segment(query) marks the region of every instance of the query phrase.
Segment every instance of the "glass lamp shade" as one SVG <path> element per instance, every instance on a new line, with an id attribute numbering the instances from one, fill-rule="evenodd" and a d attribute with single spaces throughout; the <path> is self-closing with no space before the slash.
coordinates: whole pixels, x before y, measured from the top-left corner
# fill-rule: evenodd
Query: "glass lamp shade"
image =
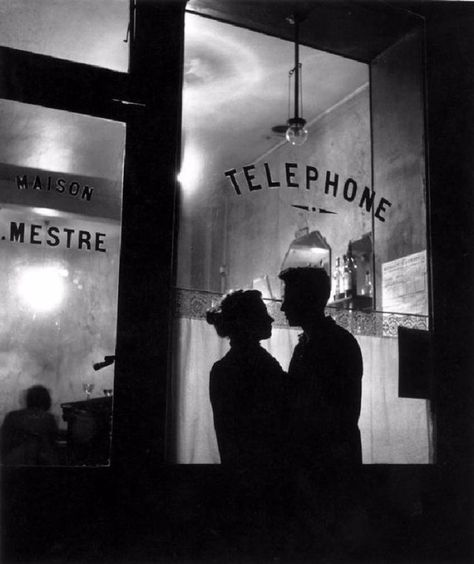
<path id="1" fill-rule="evenodd" d="M 289 143 L 295 146 L 299 146 L 303 145 L 306 141 L 308 136 L 308 132 L 306 128 L 305 129 L 306 121 L 302 118 L 292 118 L 287 121 L 288 127 L 286 134 L 286 138 Z"/>

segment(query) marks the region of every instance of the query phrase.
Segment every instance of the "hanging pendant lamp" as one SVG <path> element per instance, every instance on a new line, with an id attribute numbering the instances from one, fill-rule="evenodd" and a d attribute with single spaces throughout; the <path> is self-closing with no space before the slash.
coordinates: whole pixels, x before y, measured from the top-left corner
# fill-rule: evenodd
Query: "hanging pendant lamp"
<path id="1" fill-rule="evenodd" d="M 287 122 L 288 128 L 286 131 L 286 138 L 289 143 L 295 146 L 302 146 L 306 141 L 309 133 L 305 127 L 306 121 L 300 114 L 300 109 L 302 109 L 302 66 L 299 60 L 299 22 L 297 17 L 293 16 L 287 20 L 294 25 L 295 35 L 294 45 L 295 47 L 295 63 L 294 68 L 290 71 L 289 76 L 290 89 L 289 96 L 289 103 L 291 107 L 291 79 L 294 78 L 293 117 L 290 117 Z"/>

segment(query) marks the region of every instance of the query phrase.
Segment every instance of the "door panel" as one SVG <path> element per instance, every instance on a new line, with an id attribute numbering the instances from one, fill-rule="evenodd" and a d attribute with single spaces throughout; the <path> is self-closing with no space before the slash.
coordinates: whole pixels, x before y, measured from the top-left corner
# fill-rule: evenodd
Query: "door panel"
<path id="1" fill-rule="evenodd" d="M 0 45 L 12 48 L 123 72 L 127 72 L 129 59 L 128 46 L 129 0 L 60 0 L 11 0 L 0 4 Z"/>
<path id="2" fill-rule="evenodd" d="M 124 123 L 6 100 L 0 100 L 0 260 L 3 268 L 0 277 L 0 299 L 3 316 L 0 325 L 0 347 L 2 358 L 0 370 L 0 417 L 3 422 L 6 413 L 24 408 L 24 394 L 31 386 L 40 385 L 49 389 L 52 401 L 50 412 L 61 430 L 54 443 L 55 455 L 45 462 L 41 457 L 11 458 L 4 452 L 4 463 L 41 464 L 92 465 L 109 463 L 111 398 L 104 396 L 114 389 L 114 363 L 103 366 L 104 357 L 115 356 L 123 169 L 126 127 Z"/>

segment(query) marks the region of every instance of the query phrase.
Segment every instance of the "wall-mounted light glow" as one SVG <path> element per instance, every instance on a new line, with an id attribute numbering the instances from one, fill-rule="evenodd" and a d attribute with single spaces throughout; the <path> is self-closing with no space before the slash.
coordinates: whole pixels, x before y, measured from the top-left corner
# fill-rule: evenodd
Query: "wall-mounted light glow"
<path id="1" fill-rule="evenodd" d="M 177 178 L 181 185 L 183 192 L 183 194 L 188 195 L 192 194 L 198 186 L 202 169 L 202 157 L 194 145 L 185 144 L 184 153 L 181 169 L 177 177 Z"/>
<path id="2" fill-rule="evenodd" d="M 62 212 L 56 209 L 39 207 L 33 207 L 32 210 L 34 213 L 47 217 L 60 217 L 62 214 Z"/>
<path id="3" fill-rule="evenodd" d="M 50 312 L 56 309 L 62 302 L 65 296 L 66 290 L 65 280 L 69 273 L 63 266 L 47 265 L 49 266 L 30 266 L 22 268 L 19 274 L 18 279 L 17 292 L 20 299 L 23 303 L 35 312 L 42 313 Z"/>

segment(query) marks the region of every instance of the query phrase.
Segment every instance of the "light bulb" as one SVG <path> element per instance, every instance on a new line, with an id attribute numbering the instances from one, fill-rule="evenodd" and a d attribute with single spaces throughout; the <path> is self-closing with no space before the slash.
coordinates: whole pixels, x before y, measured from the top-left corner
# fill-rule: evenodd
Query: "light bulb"
<path id="1" fill-rule="evenodd" d="M 306 141 L 308 136 L 308 132 L 305 127 L 306 121 L 302 118 L 295 118 L 288 119 L 288 128 L 286 132 L 286 138 L 289 143 L 295 146 L 299 146 L 303 145 Z"/>

